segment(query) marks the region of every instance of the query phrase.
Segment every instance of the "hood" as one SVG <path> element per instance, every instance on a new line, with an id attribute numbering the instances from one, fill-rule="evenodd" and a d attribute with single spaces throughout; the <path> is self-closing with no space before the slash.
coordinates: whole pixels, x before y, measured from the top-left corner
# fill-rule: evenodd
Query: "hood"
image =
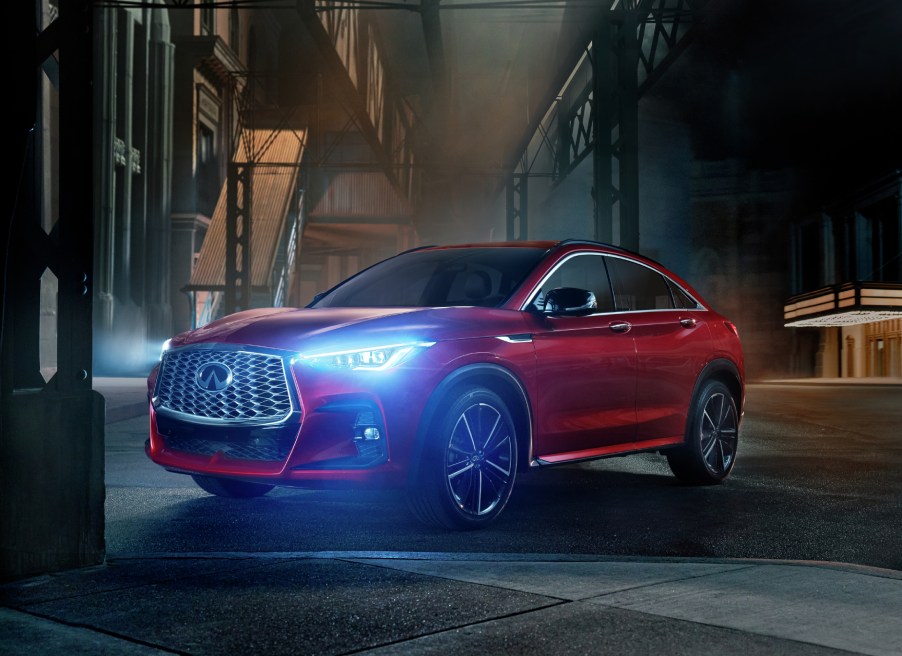
<path id="1" fill-rule="evenodd" d="M 518 333 L 525 331 L 525 322 L 520 312 L 490 308 L 468 307 L 449 307 L 445 308 L 369 308 L 275 309 L 246 311 L 229 316 L 173 339 L 172 347 L 203 343 L 226 343 L 250 345 L 299 352 L 311 352 L 419 341 L 437 341 Z"/>

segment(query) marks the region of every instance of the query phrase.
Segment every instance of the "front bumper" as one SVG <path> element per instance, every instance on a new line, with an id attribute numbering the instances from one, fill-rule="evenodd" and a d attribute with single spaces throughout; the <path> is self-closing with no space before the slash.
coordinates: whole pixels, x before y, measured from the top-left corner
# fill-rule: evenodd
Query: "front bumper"
<path id="1" fill-rule="evenodd" d="M 202 420 L 195 421 L 151 404 L 150 435 L 145 451 L 152 461 L 174 472 L 233 478 L 261 483 L 299 487 L 395 486 L 404 485 L 418 420 L 435 381 L 426 369 L 403 367 L 390 372 L 321 371 L 307 365 L 286 359 L 286 368 L 297 410 L 282 422 L 263 425 L 217 424 Z"/>
<path id="2" fill-rule="evenodd" d="M 236 441 L 231 440 L 226 448 L 216 450 L 213 454 L 184 451 L 187 440 L 166 435 L 164 431 L 173 430 L 167 419 L 151 409 L 150 437 L 145 446 L 146 453 L 152 461 L 173 472 L 235 478 L 263 483 L 301 487 L 318 487 L 401 484 L 405 478 L 398 462 L 387 455 L 375 461 L 372 457 L 360 458 L 356 448 L 342 425 L 335 425 L 335 430 L 319 422 L 304 422 L 304 428 L 298 425 L 284 427 L 284 432 L 292 434 L 290 450 L 285 460 L 263 460 L 244 457 L 247 451 L 256 448 L 251 437 L 247 447 L 235 448 Z M 213 440 L 205 440 L 202 449 L 209 452 Z M 176 430 L 183 432 L 194 427 L 176 426 Z"/>

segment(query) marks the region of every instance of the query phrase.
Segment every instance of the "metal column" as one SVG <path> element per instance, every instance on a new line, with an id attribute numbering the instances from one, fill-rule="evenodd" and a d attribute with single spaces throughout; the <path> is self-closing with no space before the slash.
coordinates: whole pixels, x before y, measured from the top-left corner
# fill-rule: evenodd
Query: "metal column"
<path id="1" fill-rule="evenodd" d="M 86 162 L 94 153 L 92 126 L 92 2 L 85 0 L 60 0 L 58 17 L 38 34 L 35 3 L 11 3 L 6 11 L 10 30 L 32 40 L 23 48 L 20 41 L 7 40 L 12 86 L 20 92 L 20 101 L 10 104 L 14 156 L 22 159 L 21 174 L 7 176 L 12 225 L 5 227 L 3 249 L 4 281 L 0 408 L 0 578 L 21 576 L 101 563 L 104 557 L 103 520 L 104 401 L 92 388 L 93 170 Z M 42 209 L 34 200 L 39 189 L 49 182 L 35 160 L 34 143 L 29 134 L 37 122 L 38 72 L 59 51 L 59 217 L 49 236 L 41 227 Z M 40 276 L 49 267 L 58 279 L 57 372 L 45 387 L 41 376 L 38 351 Z"/>
<path id="2" fill-rule="evenodd" d="M 596 240 L 607 243 L 613 242 L 613 205 L 616 193 L 612 177 L 613 173 L 612 160 L 615 154 L 611 141 L 611 132 L 615 117 L 613 108 L 614 68 L 614 58 L 611 48 L 612 27 L 609 13 L 604 13 L 593 36 L 591 55 L 592 65 L 591 126 L 594 139 L 593 158 L 594 230 Z"/>
<path id="3" fill-rule="evenodd" d="M 228 168 L 227 191 L 225 294 L 224 293 L 225 313 L 229 314 L 251 308 L 251 240 L 253 163 L 230 163 Z"/>
<path id="4" fill-rule="evenodd" d="M 528 183 L 529 175 L 525 173 L 514 173 L 509 180 L 507 187 L 507 200 L 506 205 L 507 209 L 506 238 L 510 240 L 527 240 L 528 228 Z"/>
<path id="5" fill-rule="evenodd" d="M 638 250 L 640 233 L 639 216 L 639 188 L 638 139 L 639 135 L 638 114 L 638 80 L 639 44 L 637 33 L 639 14 L 634 1 L 632 8 L 624 11 L 622 18 L 615 26 L 614 40 L 617 60 L 617 104 L 619 116 L 619 132 L 616 149 L 619 162 L 619 201 L 620 245 L 631 250 Z"/>
<path id="6" fill-rule="evenodd" d="M 618 243 L 629 249 L 639 250 L 638 81 L 639 44 L 637 34 L 639 12 L 633 7 L 603 15 L 593 36 L 591 117 L 593 137 L 594 197 L 594 216 L 595 238 L 603 242 L 612 242 L 615 238 L 615 225 L 619 230 Z"/>

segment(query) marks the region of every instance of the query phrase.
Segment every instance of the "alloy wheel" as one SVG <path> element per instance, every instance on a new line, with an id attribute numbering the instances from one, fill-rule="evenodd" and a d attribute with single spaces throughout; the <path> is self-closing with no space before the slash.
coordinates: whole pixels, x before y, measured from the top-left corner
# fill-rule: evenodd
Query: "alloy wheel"
<path id="1" fill-rule="evenodd" d="M 736 454 L 738 437 L 738 424 L 735 406 L 723 392 L 716 392 L 709 397 L 704 407 L 700 424 L 701 453 L 707 467 L 716 475 L 722 475 L 729 471 Z"/>
<path id="2" fill-rule="evenodd" d="M 452 431 L 446 451 L 445 466 L 445 477 L 453 499 L 461 511 L 471 516 L 480 517 L 490 513 L 507 498 L 513 480 L 514 444 L 511 438 L 511 428 L 499 410 L 490 404 L 481 402 L 469 406 L 459 416 Z"/>

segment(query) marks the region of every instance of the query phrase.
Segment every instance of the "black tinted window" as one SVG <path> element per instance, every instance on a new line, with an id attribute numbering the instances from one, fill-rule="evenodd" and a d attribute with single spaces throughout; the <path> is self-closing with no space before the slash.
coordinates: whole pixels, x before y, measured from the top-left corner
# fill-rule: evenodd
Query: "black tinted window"
<path id="1" fill-rule="evenodd" d="M 545 253 L 543 248 L 501 248 L 481 247 L 414 251 L 381 262 L 342 283 L 310 307 L 381 307 L 496 306 L 503 302 L 534 267 Z"/>
<path id="2" fill-rule="evenodd" d="M 628 311 L 662 309 L 669 309 L 674 307 L 670 289 L 664 277 L 655 271 L 645 266 L 621 258 L 607 257 L 607 262 L 614 290 L 614 298 L 617 311 Z"/>
<path id="3" fill-rule="evenodd" d="M 578 254 L 564 261 L 544 283 L 532 302 L 536 310 L 543 311 L 545 298 L 549 291 L 563 287 L 577 288 L 591 291 L 595 295 L 598 307 L 598 312 L 611 312 L 614 307 L 610 284 L 605 266 L 605 259 L 602 255 L 584 254 Z"/>
<path id="4" fill-rule="evenodd" d="M 691 298 L 685 291 L 672 281 L 668 280 L 669 285 L 675 302 L 676 307 L 686 309 L 697 309 L 698 305 L 696 301 Z"/>

